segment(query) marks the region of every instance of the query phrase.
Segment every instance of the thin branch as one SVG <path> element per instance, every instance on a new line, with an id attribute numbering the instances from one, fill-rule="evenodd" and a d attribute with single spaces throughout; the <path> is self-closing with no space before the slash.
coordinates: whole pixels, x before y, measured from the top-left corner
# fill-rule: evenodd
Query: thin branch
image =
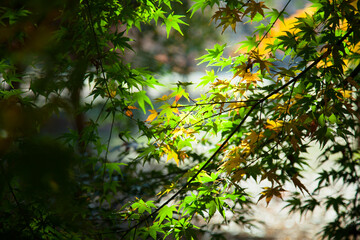
<path id="1" fill-rule="evenodd" d="M 103 163 L 104 167 L 103 165 L 103 175 L 102 177 L 104 183 L 105 181 L 105 177 L 106 165 L 108 157 L 109 148 L 112 136 L 113 129 L 115 117 L 115 116 L 114 112 L 112 115 L 112 119 L 109 135 L 107 142 L 107 147 Z"/>
<path id="2" fill-rule="evenodd" d="M 271 26 L 267 31 L 262 37 L 260 41 L 258 43 L 255 48 L 257 48 L 259 46 L 266 36 L 270 31 L 273 27 L 277 21 L 284 12 L 285 10 L 292 0 L 289 0 L 282 10 L 281 10 L 279 14 L 272 24 Z"/>
<path id="3" fill-rule="evenodd" d="M 14 191 L 9 181 L 10 180 L 6 180 L 8 185 L 8 187 L 20 212 L 30 231 L 32 236 L 33 236 L 35 240 L 36 237 L 35 234 L 30 224 L 30 219 L 29 219 L 27 214 L 25 213 L 17 199 Z"/>
<path id="4" fill-rule="evenodd" d="M 170 133 L 169 132 L 161 142 L 159 145 L 161 146 L 163 144 L 165 140 L 167 140 L 170 136 L 175 130 L 185 119 L 186 118 L 195 110 L 197 106 L 195 105 L 181 120 L 177 123 L 175 127 L 174 126 Z M 157 142 L 160 139 L 156 139 Z"/>
<path id="5" fill-rule="evenodd" d="M 297 81 L 295 81 L 292 86 L 289 97 L 287 106 L 283 117 L 283 121 L 281 133 L 281 139 L 283 139 L 285 135 L 284 133 L 285 127 L 286 116 L 291 104 L 291 100 L 293 92 L 296 82 Z"/>
<path id="6" fill-rule="evenodd" d="M 189 128 L 198 124 L 201 122 L 202 122 L 208 119 L 213 118 L 217 116 L 219 116 L 223 114 L 234 110 L 237 109 L 249 107 L 253 106 L 251 105 L 247 106 L 243 106 L 237 107 L 230 109 L 225 110 L 221 112 L 214 114 L 208 117 L 202 119 L 184 128 Z"/>
<path id="7" fill-rule="evenodd" d="M 251 99 L 249 100 L 239 100 L 235 101 L 237 100 L 230 101 L 214 102 L 202 103 L 198 103 L 194 102 L 196 103 L 192 105 L 179 105 L 171 106 L 171 108 L 181 108 L 196 106 L 213 105 L 218 104 L 235 103 L 240 103 L 255 102 L 259 100 L 257 99 L 251 100 Z"/>

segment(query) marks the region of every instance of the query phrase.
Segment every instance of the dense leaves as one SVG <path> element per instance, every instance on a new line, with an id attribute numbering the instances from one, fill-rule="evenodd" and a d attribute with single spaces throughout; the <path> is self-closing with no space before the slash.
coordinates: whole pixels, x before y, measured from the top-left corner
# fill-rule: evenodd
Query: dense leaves
<path id="1" fill-rule="evenodd" d="M 260 201 L 270 207 L 274 197 L 287 203 L 288 211 L 306 214 L 320 207 L 335 214 L 333 222 L 326 223 L 320 234 L 325 239 L 355 239 L 360 236 L 360 208 L 359 95 L 360 77 L 359 48 L 360 4 L 356 1 L 337 1 L 316 0 L 300 14 L 288 17 L 285 11 L 291 0 L 281 9 L 271 9 L 267 1 L 196 1 L 183 12 L 180 1 L 86 1 L 55 1 L 50 4 L 43 1 L 5 1 L 0 8 L 2 35 L 0 39 L 2 57 L 0 64 L 2 87 L 0 91 L 0 143 L 1 181 L 0 234 L 6 239 L 159 239 L 195 239 L 207 230 L 215 240 L 218 236 L 214 231 L 217 225 L 208 224 L 217 215 L 223 220 L 217 226 L 232 222 L 248 227 L 252 225 L 251 210 Z M 128 56 L 140 49 L 132 42 L 140 41 L 132 31 L 144 31 L 142 37 L 150 39 L 146 33 L 164 32 L 163 39 L 187 38 L 193 23 L 187 24 L 200 13 L 225 31 L 236 31 L 240 25 L 255 24 L 254 33 L 235 48 L 226 43 L 217 43 L 198 58 L 199 64 L 207 63 L 204 76 L 195 83 L 179 81 L 165 93 L 152 100 L 148 89 L 158 90 L 161 85 L 152 72 L 131 61 Z M 303 157 L 309 147 L 317 144 L 321 147 L 314 189 L 304 183 L 303 174 L 315 160 Z M 247 188 L 247 182 L 252 179 L 267 185 L 255 194 Z M 190 94 L 187 89 L 197 87 L 197 94 Z M 326 194 L 332 186 L 334 194 Z M 212 9 L 212 17 L 206 15 Z"/>

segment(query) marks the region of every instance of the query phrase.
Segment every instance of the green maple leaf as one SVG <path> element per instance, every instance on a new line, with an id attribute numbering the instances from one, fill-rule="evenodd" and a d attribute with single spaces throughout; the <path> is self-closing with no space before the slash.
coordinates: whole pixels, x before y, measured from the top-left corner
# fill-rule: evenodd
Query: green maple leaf
<path id="1" fill-rule="evenodd" d="M 209 62 L 208 65 L 208 66 L 214 63 L 215 62 L 219 61 L 219 60 L 223 53 L 226 46 L 226 44 L 221 45 L 217 44 L 215 44 L 213 49 L 206 49 L 206 50 L 208 53 L 196 59 L 197 60 L 203 60 L 197 65 L 199 65 L 205 62 Z"/>
<path id="2" fill-rule="evenodd" d="M 182 36 L 183 34 L 180 28 L 179 24 L 181 24 L 188 25 L 188 24 L 181 20 L 179 19 L 185 17 L 182 15 L 174 15 L 172 12 L 165 20 L 164 18 L 164 23 L 162 25 L 166 24 L 167 38 L 169 38 L 169 35 L 170 31 L 172 28 L 179 32 Z"/>
<path id="3" fill-rule="evenodd" d="M 109 173 L 110 180 L 114 171 L 121 175 L 122 175 L 122 174 L 121 170 L 120 165 L 128 165 L 123 163 L 119 163 L 113 162 L 115 163 L 106 163 L 106 168 L 108 169 Z"/>
<path id="4" fill-rule="evenodd" d="M 152 102 L 151 101 L 146 94 L 146 91 L 141 91 L 133 93 L 133 97 L 138 104 L 141 109 L 143 110 L 144 114 L 146 114 L 145 102 L 151 106 L 153 108 Z"/>
<path id="5" fill-rule="evenodd" d="M 160 223 L 167 217 L 171 219 L 173 215 L 173 212 L 176 211 L 176 206 L 174 205 L 170 207 L 169 207 L 165 205 L 159 212 L 158 217 L 157 215 L 156 219 L 161 218 L 159 219 L 159 223 Z"/>

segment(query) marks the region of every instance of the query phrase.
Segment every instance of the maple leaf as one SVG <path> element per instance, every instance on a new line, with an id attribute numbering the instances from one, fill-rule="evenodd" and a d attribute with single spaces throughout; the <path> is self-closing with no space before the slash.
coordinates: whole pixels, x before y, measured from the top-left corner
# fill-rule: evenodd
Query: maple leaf
<path id="1" fill-rule="evenodd" d="M 155 220 L 159 219 L 158 223 L 159 222 L 160 223 L 165 219 L 167 218 L 172 219 L 173 213 L 175 211 L 177 211 L 175 205 L 173 205 L 170 207 L 169 208 L 166 204 L 162 209 L 161 208 L 156 218 L 155 219 Z"/>
<path id="2" fill-rule="evenodd" d="M 355 92 L 350 90 L 336 89 L 337 92 L 341 94 L 341 96 L 338 95 L 338 97 L 337 95 L 338 99 L 342 100 L 345 99 L 350 99 L 355 100 L 355 99 L 352 95 L 353 92 Z"/>
<path id="3" fill-rule="evenodd" d="M 230 174 L 234 168 L 238 168 L 239 167 L 241 163 L 246 163 L 246 159 L 242 153 L 241 155 L 241 150 L 239 147 L 235 147 L 231 150 L 230 150 L 226 157 L 225 157 L 223 161 L 226 159 L 229 159 L 223 164 L 222 164 L 220 168 L 225 169 L 228 174 Z"/>
<path id="4" fill-rule="evenodd" d="M 174 97 L 175 95 L 175 102 L 176 104 L 181 97 L 185 97 L 188 101 L 190 101 L 189 99 L 189 95 L 190 94 L 186 93 L 185 89 L 184 89 L 180 86 L 178 86 L 175 90 L 170 96 L 170 97 Z"/>
<path id="5" fill-rule="evenodd" d="M 251 18 L 252 21 L 253 19 L 257 13 L 261 14 L 264 18 L 264 9 L 268 9 L 264 3 L 265 2 L 256 2 L 253 0 L 247 4 L 247 7 L 245 11 L 244 12 L 243 16 L 244 16 L 250 12 Z"/>
<path id="6" fill-rule="evenodd" d="M 167 162 L 172 159 L 174 159 L 177 165 L 179 166 L 179 157 L 177 153 L 168 145 L 167 146 L 162 148 L 165 154 L 167 154 L 167 158 L 166 162 Z"/>
<path id="7" fill-rule="evenodd" d="M 297 178 L 299 175 L 297 172 L 296 174 L 292 176 L 291 180 L 292 180 L 296 188 L 297 187 L 298 187 L 302 193 L 303 194 L 304 194 L 303 190 L 305 190 L 307 194 L 308 193 L 310 195 L 311 195 L 309 191 L 307 190 L 306 186 L 302 184 L 300 180 Z"/>
<path id="8" fill-rule="evenodd" d="M 235 110 L 239 115 L 239 109 L 243 107 L 246 107 L 246 104 L 243 102 L 239 101 L 239 102 L 230 103 L 227 108 L 229 108 Z"/>
<path id="9" fill-rule="evenodd" d="M 281 114 L 290 114 L 290 109 L 295 103 L 294 99 L 290 99 L 290 104 L 289 101 L 287 101 L 283 104 L 277 104 L 277 105 L 274 109 L 280 113 Z"/>
<path id="10" fill-rule="evenodd" d="M 151 122 L 158 116 L 158 112 L 155 110 L 149 110 L 150 112 L 151 113 L 145 121 Z"/>
<path id="11" fill-rule="evenodd" d="M 173 132 L 173 138 L 176 138 L 183 135 L 184 134 L 184 130 L 186 129 L 183 128 L 176 128 Z"/>
<path id="12" fill-rule="evenodd" d="M 170 192 L 177 187 L 176 186 L 174 183 L 169 184 L 171 185 L 165 185 L 164 188 L 165 188 L 164 190 L 159 192 L 157 195 L 157 196 L 161 197 L 161 196 Z"/>
<path id="13" fill-rule="evenodd" d="M 258 80 L 259 81 L 261 81 L 263 80 L 259 78 L 257 73 L 252 74 L 254 73 L 246 72 L 248 73 L 246 73 L 242 75 L 242 80 L 241 78 L 240 82 L 245 81 L 246 81 L 247 85 L 247 89 L 252 83 L 256 88 Z"/>
<path id="14" fill-rule="evenodd" d="M 114 98 L 116 96 L 117 92 L 116 90 L 108 90 L 106 95 L 111 98 Z"/>
<path id="15" fill-rule="evenodd" d="M 179 151 L 179 152 L 178 156 L 181 161 L 184 161 L 184 159 L 189 157 L 185 151 Z"/>
<path id="16" fill-rule="evenodd" d="M 160 98 L 155 98 L 155 100 L 154 98 L 155 102 L 160 102 L 165 101 L 171 98 L 170 96 L 164 95 Z"/>
<path id="17" fill-rule="evenodd" d="M 131 109 L 137 109 L 137 107 L 133 106 L 129 106 L 125 108 L 125 113 L 128 117 L 132 117 L 133 115 L 133 111 L 132 113 Z"/>
<path id="18" fill-rule="evenodd" d="M 283 93 L 277 93 L 273 95 L 268 98 L 269 99 L 275 99 L 279 98 L 283 96 Z"/>
<path id="19" fill-rule="evenodd" d="M 247 61 L 248 62 L 244 62 L 233 68 L 236 70 L 234 75 L 233 78 L 235 78 L 237 76 L 242 77 L 247 73 L 253 69 L 253 63 L 254 63 L 250 55 Z"/>
<path id="20" fill-rule="evenodd" d="M 190 85 L 191 85 L 195 84 L 191 82 L 184 82 L 178 81 L 175 85 L 179 86 L 178 87 L 182 86 L 186 87 Z"/>
<path id="21" fill-rule="evenodd" d="M 242 13 L 239 9 L 233 8 L 235 9 L 232 9 L 228 6 L 224 7 L 226 8 L 218 8 L 220 9 L 216 12 L 215 13 L 211 19 L 211 23 L 215 18 L 215 21 L 221 20 L 218 26 L 217 27 L 223 26 L 222 34 L 225 30 L 226 30 L 228 26 L 232 26 L 231 27 L 234 32 L 236 32 L 236 24 L 237 22 L 241 22 Z"/>
<path id="22" fill-rule="evenodd" d="M 247 145 L 250 145 L 250 147 L 260 140 L 264 137 L 263 132 L 260 132 L 259 134 L 252 130 L 251 131 L 250 133 L 246 133 L 247 137 L 243 140 L 247 142 Z"/>
<path id="23" fill-rule="evenodd" d="M 286 132 L 290 135 L 292 133 L 296 135 L 296 137 L 298 137 L 300 139 L 302 135 L 300 131 L 298 130 L 297 125 L 301 124 L 301 122 L 297 122 L 293 120 L 288 121 L 285 125 L 284 123 L 284 128 Z"/>
<path id="24" fill-rule="evenodd" d="M 174 13 L 173 13 L 168 16 L 168 17 L 164 19 L 164 23 L 161 25 L 166 25 L 167 38 L 169 38 L 170 31 L 172 28 L 179 32 L 182 36 L 183 34 L 180 28 L 179 24 L 181 24 L 188 25 L 188 24 L 181 20 L 179 19 L 185 17 L 182 15 L 174 15 Z"/>
<path id="25" fill-rule="evenodd" d="M 176 128 L 173 132 L 173 137 L 174 139 L 180 136 L 184 136 L 185 137 L 190 136 L 197 131 L 193 130 L 194 129 L 186 129 L 182 127 L 180 128 Z"/>
<path id="26" fill-rule="evenodd" d="M 253 64 L 258 63 L 259 65 L 260 70 L 263 75 L 265 73 L 265 69 L 269 74 L 271 74 L 270 70 L 270 66 L 273 66 L 273 62 L 272 64 L 271 62 L 261 58 L 261 55 L 258 50 L 254 50 L 250 52 L 250 55 L 253 60 Z M 263 52 L 262 55 L 264 54 Z"/>
<path id="27" fill-rule="evenodd" d="M 267 126 L 266 124 L 265 128 L 272 130 L 276 132 L 279 132 L 281 129 L 283 125 L 283 121 L 281 120 L 275 120 L 275 121 L 267 119 Z"/>
<path id="28" fill-rule="evenodd" d="M 290 144 L 291 143 L 294 150 L 297 151 L 299 150 L 298 142 L 296 138 L 294 137 L 296 136 L 291 136 L 290 140 Z"/>
<path id="29" fill-rule="evenodd" d="M 162 109 L 162 110 L 159 115 L 160 116 L 165 115 L 163 114 L 167 115 L 168 119 L 169 120 L 171 116 L 175 113 L 176 114 L 180 114 L 180 113 L 177 107 L 176 106 L 176 102 L 174 101 L 173 105 L 171 105 L 167 103 L 166 103 L 160 107 L 158 108 Z"/>
<path id="30" fill-rule="evenodd" d="M 267 172 L 264 172 L 264 173 L 261 178 L 260 182 L 264 180 L 265 179 L 267 179 L 273 184 L 274 181 L 278 183 L 280 186 L 280 183 L 278 179 L 278 175 L 277 177 L 276 172 L 277 168 L 275 168 Z"/>
<path id="31" fill-rule="evenodd" d="M 246 174 L 246 171 L 243 169 L 238 169 L 238 171 L 237 169 L 231 177 L 231 180 L 235 182 L 239 182 Z"/>
<path id="32" fill-rule="evenodd" d="M 213 86 L 213 87 L 217 87 L 220 91 L 221 90 L 228 87 L 230 84 L 231 83 L 227 80 L 224 80 L 216 79 L 217 81 L 213 83 L 209 84 Z"/>
<path id="33" fill-rule="evenodd" d="M 348 82 L 358 90 L 360 89 L 360 85 L 352 78 L 354 77 L 350 77 L 350 76 L 346 78 L 345 81 Z"/>
<path id="34" fill-rule="evenodd" d="M 278 186 L 274 188 L 270 187 L 263 187 L 264 190 L 265 191 L 261 192 L 261 196 L 259 197 L 258 202 L 262 199 L 265 198 L 267 205 L 267 207 L 269 203 L 273 197 L 274 196 L 279 198 L 283 200 L 281 194 L 282 191 L 286 191 L 280 186 Z"/>
<path id="35" fill-rule="evenodd" d="M 227 100 L 228 96 L 227 94 L 219 93 L 214 93 L 214 101 L 217 102 L 225 102 Z"/>

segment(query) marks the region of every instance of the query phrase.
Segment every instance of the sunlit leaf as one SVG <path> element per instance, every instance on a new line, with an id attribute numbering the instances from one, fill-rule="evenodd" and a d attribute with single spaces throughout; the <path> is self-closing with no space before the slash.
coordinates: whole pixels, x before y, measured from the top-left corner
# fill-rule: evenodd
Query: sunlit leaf
<path id="1" fill-rule="evenodd" d="M 155 110 L 150 110 L 152 109 L 149 110 L 150 112 L 151 113 L 145 121 L 151 122 L 158 116 L 158 112 Z"/>

